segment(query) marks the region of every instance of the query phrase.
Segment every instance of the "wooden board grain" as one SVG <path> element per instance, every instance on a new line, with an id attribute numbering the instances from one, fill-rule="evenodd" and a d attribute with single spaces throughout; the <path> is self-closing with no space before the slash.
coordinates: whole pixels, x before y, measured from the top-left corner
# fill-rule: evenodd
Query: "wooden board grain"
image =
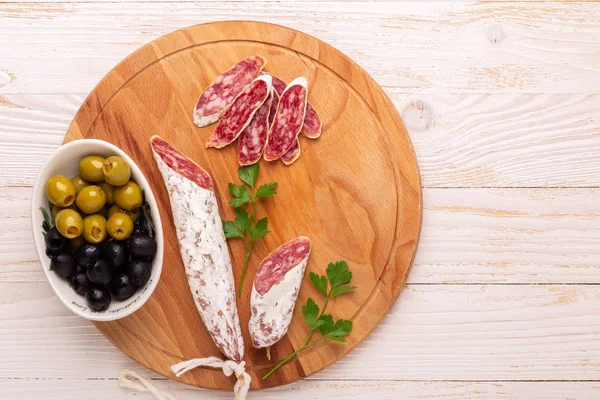
<path id="1" fill-rule="evenodd" d="M 148 140 L 156 132 L 184 151 L 213 175 L 220 204 L 227 204 L 226 184 L 236 180 L 237 163 L 235 145 L 222 150 L 204 149 L 204 142 L 215 126 L 199 129 L 192 124 L 191 111 L 199 94 L 220 72 L 252 54 L 261 54 L 269 60 L 268 70 L 288 80 L 300 75 L 306 76 L 310 83 L 310 99 L 324 119 L 324 134 L 318 141 L 303 141 L 302 158 L 290 168 L 278 163 L 262 163 L 261 182 L 276 181 L 280 183 L 277 196 L 262 203 L 258 212 L 269 216 L 272 233 L 259 243 L 250 262 L 250 278 L 263 257 L 276 246 L 300 234 L 310 236 L 314 245 L 308 270 L 323 273 L 327 262 L 347 259 L 359 289 L 341 302 L 331 302 L 330 311 L 338 318 L 352 318 L 355 327 L 346 344 L 322 343 L 303 353 L 266 381 L 259 379 L 268 369 L 302 343 L 308 331 L 297 309 L 288 335 L 274 347 L 272 361 L 250 347 L 247 331 L 250 284 L 246 284 L 238 305 L 247 350 L 245 358 L 254 389 L 280 385 L 311 375 L 340 359 L 363 340 L 379 323 L 400 293 L 416 251 L 421 221 L 421 185 L 415 156 L 407 133 L 393 105 L 373 79 L 347 57 L 327 44 L 294 30 L 264 23 L 232 21 L 200 25 L 172 33 L 139 49 L 111 71 L 90 94 L 75 117 L 67 133 L 66 142 L 81 138 L 101 138 L 122 147 L 138 163 L 151 183 L 159 205 L 165 231 L 165 259 L 161 281 L 152 297 L 144 307 L 131 316 L 119 321 L 97 324 L 98 328 L 127 355 L 160 374 L 175 379 L 168 367 L 179 361 L 218 354 L 198 315 L 190 295 L 180 257 L 166 190 L 152 159 Z M 205 388 L 231 389 L 234 379 L 224 377 L 220 371 L 198 369 L 179 378 L 181 382 Z M 236 279 L 243 261 L 242 243 L 232 242 L 230 246 Z M 298 302 L 320 295 L 309 285 L 303 285 Z M 230 207 L 220 207 L 225 220 L 234 216 Z"/>

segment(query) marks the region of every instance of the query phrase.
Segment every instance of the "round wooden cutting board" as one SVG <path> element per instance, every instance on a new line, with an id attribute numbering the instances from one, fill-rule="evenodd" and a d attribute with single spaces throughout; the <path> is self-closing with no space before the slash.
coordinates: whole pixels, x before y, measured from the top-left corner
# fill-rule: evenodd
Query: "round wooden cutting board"
<path id="1" fill-rule="evenodd" d="M 151 184 L 161 211 L 165 241 L 164 265 L 159 284 L 148 302 L 137 312 L 119 321 L 95 323 L 99 330 L 123 352 L 144 366 L 166 377 L 199 387 L 231 390 L 236 378 L 226 378 L 220 370 L 196 369 L 176 379 L 168 367 L 178 362 L 198 357 L 221 356 L 202 323 L 191 296 L 179 251 L 168 196 L 151 154 L 149 139 L 154 134 L 160 135 L 210 172 L 214 180 L 223 219 L 234 219 L 233 209 L 228 204 L 228 182 L 240 183 L 237 174 L 237 143 L 222 149 L 206 149 L 204 144 L 216 125 L 198 129 L 192 122 L 192 110 L 200 94 L 218 75 L 240 60 L 254 54 L 263 55 L 268 61 L 266 70 L 288 81 L 298 76 L 307 77 L 309 84 L 309 100 L 319 112 L 324 124 L 322 137 L 314 141 L 301 136 L 302 154 L 297 162 L 288 167 L 281 162 L 261 162 L 260 183 L 278 181 L 278 194 L 260 203 L 258 215 L 268 216 L 271 233 L 257 243 L 250 262 L 243 294 L 237 302 L 246 348 L 245 358 L 254 389 L 276 386 L 307 377 L 338 361 L 365 339 L 384 317 L 402 289 L 417 248 L 422 218 L 422 194 L 417 162 L 408 134 L 394 106 L 371 77 L 350 59 L 329 45 L 295 30 L 266 23 L 231 21 L 199 25 L 171 33 L 142 47 L 109 72 L 88 97 L 71 124 L 65 142 L 83 138 L 99 138 L 119 146 L 136 161 Z M 263 374 L 303 343 L 309 330 L 303 319 L 300 307 L 310 296 L 322 305 L 323 300 L 306 275 L 288 334 L 272 348 L 272 361 L 251 346 L 248 334 L 249 300 L 253 278 L 258 264 L 271 250 L 299 234 L 311 237 L 313 248 L 307 269 L 324 275 L 328 262 L 346 260 L 354 275 L 352 282 L 358 289 L 331 302 L 328 311 L 336 318 L 352 319 L 355 325 L 346 343 L 325 341 L 299 355 L 267 380 L 260 380 Z M 238 240 L 230 240 L 236 285 L 243 262 L 243 244 Z"/>

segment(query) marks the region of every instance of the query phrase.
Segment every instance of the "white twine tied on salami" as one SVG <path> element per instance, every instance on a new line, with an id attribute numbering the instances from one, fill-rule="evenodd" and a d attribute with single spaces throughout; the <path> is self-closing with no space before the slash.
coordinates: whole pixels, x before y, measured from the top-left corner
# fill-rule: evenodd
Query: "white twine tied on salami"
<path id="1" fill-rule="evenodd" d="M 239 363 L 229 360 L 223 360 L 217 357 L 208 357 L 189 360 L 170 366 L 173 373 L 178 377 L 189 371 L 198 367 L 206 367 L 218 369 L 222 369 L 224 375 L 228 377 L 235 374 L 238 379 L 234 387 L 235 400 L 245 400 L 250 387 L 251 379 L 250 375 L 245 370 L 245 360 Z M 157 400 L 177 400 L 175 397 L 168 393 L 160 391 L 150 382 L 134 371 L 128 370 L 123 370 L 119 377 L 119 382 L 122 387 L 133 389 L 144 392 L 149 392 L 154 395 Z"/>

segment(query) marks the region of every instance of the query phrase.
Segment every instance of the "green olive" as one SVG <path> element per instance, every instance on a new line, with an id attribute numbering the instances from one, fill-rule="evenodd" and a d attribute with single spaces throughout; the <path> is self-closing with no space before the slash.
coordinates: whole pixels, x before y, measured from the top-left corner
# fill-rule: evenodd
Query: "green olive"
<path id="1" fill-rule="evenodd" d="M 111 215 L 106 223 L 106 227 L 109 235 L 113 238 L 117 240 L 123 240 L 128 238 L 131 236 L 133 229 L 133 222 L 131 218 L 126 214 L 117 212 Z"/>
<path id="2" fill-rule="evenodd" d="M 94 185 L 90 185 L 82 190 L 77 196 L 76 201 L 77 206 L 83 213 L 88 214 L 93 214 L 97 212 L 105 205 L 106 201 L 106 196 L 103 190 L 98 186 Z"/>
<path id="3" fill-rule="evenodd" d="M 98 185 L 104 192 L 106 196 L 106 203 L 107 205 L 111 205 L 115 204 L 114 197 L 114 187 L 108 183 L 104 182 L 98 184 Z"/>
<path id="4" fill-rule="evenodd" d="M 83 238 L 88 242 L 93 244 L 97 244 L 102 242 L 106 238 L 107 232 L 107 227 L 106 229 L 107 221 L 103 216 L 99 214 L 94 214 L 88 216 L 84 218 L 83 223 Z"/>
<path id="5" fill-rule="evenodd" d="M 75 211 L 79 211 L 78 210 L 75 203 L 74 203 L 67 207 L 59 207 L 55 205 L 52 207 L 51 216 L 52 220 L 54 220 L 59 212 L 64 209 L 70 209 Z"/>
<path id="6" fill-rule="evenodd" d="M 114 196 L 115 202 L 118 206 L 127 211 L 131 211 L 141 206 L 142 202 L 142 194 L 140 189 L 138 185 L 132 181 L 128 181 L 125 185 L 115 188 Z"/>
<path id="7" fill-rule="evenodd" d="M 104 181 L 104 175 L 103 168 L 104 158 L 99 156 L 88 156 L 80 160 L 79 165 L 79 172 L 81 177 L 86 180 L 90 182 L 99 182 Z"/>
<path id="8" fill-rule="evenodd" d="M 80 175 L 75 175 L 77 176 L 72 177 L 70 181 L 74 185 L 76 190 L 76 194 L 80 193 L 82 189 L 90 185 L 90 183 L 82 178 L 81 177 Z"/>
<path id="9" fill-rule="evenodd" d="M 72 239 L 77 237 L 81 235 L 83 228 L 83 220 L 80 214 L 74 210 L 68 209 L 62 209 L 56 216 L 55 223 L 57 228 L 61 235 L 68 239 Z"/>
<path id="10" fill-rule="evenodd" d="M 55 175 L 48 179 L 46 183 L 46 196 L 51 203 L 60 207 L 67 207 L 74 203 L 76 192 L 75 186 L 63 175 Z"/>
<path id="11" fill-rule="evenodd" d="M 122 158 L 118 156 L 112 156 L 107 158 L 104 162 L 103 166 L 103 170 L 106 182 L 112 185 L 117 186 L 121 186 L 125 184 L 129 181 L 131 175 L 130 168 L 126 161 Z"/>
<path id="12" fill-rule="evenodd" d="M 110 218 L 113 214 L 118 212 L 126 214 L 135 222 L 137 221 L 139 217 L 141 212 L 141 208 L 139 207 L 132 211 L 128 211 L 120 208 L 119 206 L 115 204 L 108 209 L 107 218 Z"/>

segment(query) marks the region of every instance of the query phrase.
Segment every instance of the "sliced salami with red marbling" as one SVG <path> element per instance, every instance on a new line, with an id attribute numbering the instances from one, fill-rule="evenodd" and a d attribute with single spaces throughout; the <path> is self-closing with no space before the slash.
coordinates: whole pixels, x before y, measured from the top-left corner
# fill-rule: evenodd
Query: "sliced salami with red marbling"
<path id="1" fill-rule="evenodd" d="M 259 161 L 263 154 L 267 140 L 268 130 L 270 125 L 269 120 L 270 112 L 272 108 L 273 97 L 278 95 L 272 89 L 267 99 L 254 115 L 250 123 L 241 134 L 238 140 L 238 161 L 241 166 L 251 165 Z"/>
<path id="2" fill-rule="evenodd" d="M 267 62 L 263 57 L 255 55 L 241 61 L 225 72 L 218 76 L 214 82 L 208 87 L 204 91 L 199 98 L 193 113 L 194 123 L 199 127 L 203 127 L 211 124 L 217 121 L 221 118 L 228 107 L 232 104 L 234 100 L 244 89 L 249 84 L 258 77 L 261 71 L 265 66 Z"/>
<path id="3" fill-rule="evenodd" d="M 308 103 L 301 133 L 306 137 L 311 139 L 315 139 L 321 136 L 322 129 L 322 123 L 319 116 L 317 112 L 312 105 Z"/>
<path id="4" fill-rule="evenodd" d="M 295 142 L 292 146 L 281 158 L 282 162 L 286 165 L 290 165 L 296 161 L 300 156 L 301 150 L 299 141 L 298 137 Z"/>
<path id="5" fill-rule="evenodd" d="M 241 363 L 244 353 L 244 345 L 237 310 L 231 261 L 219 213 L 217 201 L 210 176 L 206 171 L 158 136 L 154 136 L 151 140 L 154 159 L 162 176 L 169 195 L 174 224 L 182 258 L 192 295 L 199 313 L 217 348 L 230 360 Z"/>
<path id="6" fill-rule="evenodd" d="M 272 89 L 271 82 L 271 77 L 268 75 L 262 75 L 257 78 L 242 91 L 223 115 L 215 130 L 206 143 L 206 148 L 210 147 L 221 148 L 235 141 L 243 131 L 251 122 L 254 115 L 266 100 Z"/>
<path id="7" fill-rule="evenodd" d="M 280 340 L 286 333 L 292 318 L 293 312 L 301 285 L 311 249 L 311 243 L 309 238 L 301 236 L 286 243 L 273 251 L 263 260 L 259 266 L 254 280 L 251 297 L 251 316 L 249 324 L 249 330 L 253 346 L 258 349 L 271 346 Z"/>
<path id="8" fill-rule="evenodd" d="M 308 84 L 306 78 L 300 77 L 293 80 L 286 88 L 281 95 L 273 123 L 269 133 L 267 144 L 265 148 L 264 157 L 266 161 L 273 161 L 282 157 L 292 146 L 300 133 L 306 111 L 308 92 Z"/>
<path id="9" fill-rule="evenodd" d="M 320 118 L 318 114 L 312 105 L 309 100 L 307 104 L 306 112 L 301 133 L 308 138 L 313 139 L 320 137 L 322 130 L 322 123 Z M 287 85 L 282 79 L 272 74 L 263 72 L 263 74 L 268 74 L 272 76 L 272 84 L 275 89 L 280 96 L 285 89 Z"/>

